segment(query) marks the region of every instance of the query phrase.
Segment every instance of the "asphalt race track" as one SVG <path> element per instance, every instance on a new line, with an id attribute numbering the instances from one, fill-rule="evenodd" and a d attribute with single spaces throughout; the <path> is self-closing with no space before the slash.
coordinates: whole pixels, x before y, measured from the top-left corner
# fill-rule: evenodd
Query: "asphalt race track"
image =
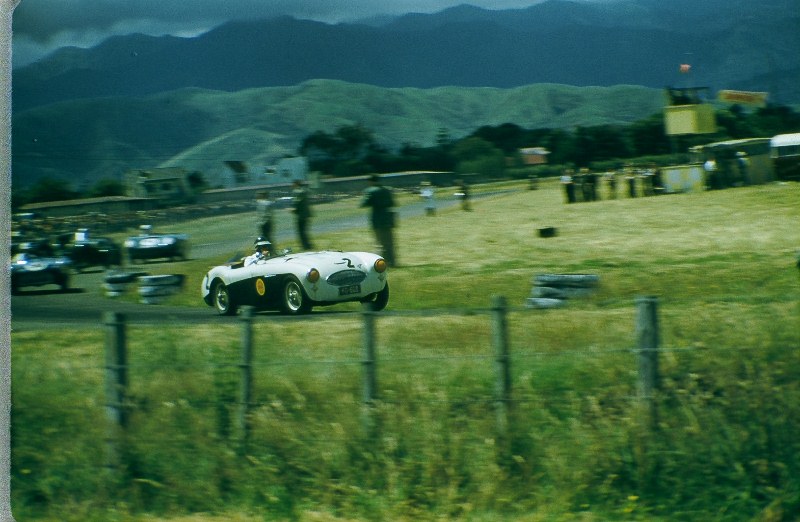
<path id="1" fill-rule="evenodd" d="M 223 324 L 237 321 L 237 317 L 223 317 L 216 314 L 215 310 L 204 305 L 196 307 L 179 307 L 160 304 L 145 304 L 105 296 L 102 289 L 105 273 L 102 269 L 71 275 L 70 290 L 62 292 L 55 285 L 22 288 L 19 294 L 11 296 L 11 331 L 40 330 L 50 328 L 102 326 L 104 314 L 108 312 L 123 313 L 130 324 Z M 200 258 L 229 253 L 246 238 L 237 239 L 224 243 L 212 244 L 194 240 L 191 246 L 191 257 Z M 351 227 L 365 227 L 365 232 L 370 234 L 365 210 L 364 216 L 339 222 L 312 221 L 312 233 Z M 424 203 L 416 202 L 399 209 L 401 218 L 424 213 Z M 276 239 L 279 245 L 281 240 L 293 237 L 294 232 L 291 226 L 279 229 Z M 316 309 L 312 315 L 319 313 L 336 314 L 336 307 Z M 436 202 L 439 208 L 455 204 L 453 200 L 441 200 Z M 147 270 L 160 265 L 153 264 L 137 265 L 137 269 Z M 270 311 L 257 315 L 267 317 L 276 315 Z M 196 292 L 200 303 L 200 288 Z M 478 196 L 498 195 L 494 193 Z"/>
<path id="2" fill-rule="evenodd" d="M 124 314 L 129 323 L 156 324 L 196 324 L 211 321 L 235 320 L 235 317 L 219 317 L 211 307 L 192 308 L 163 305 L 150 305 L 104 296 L 101 287 L 104 275 L 103 270 L 73 275 L 70 284 L 72 288 L 64 293 L 53 285 L 38 287 L 23 288 L 19 294 L 11 297 L 11 326 L 13 331 L 37 330 L 51 328 L 60 328 L 72 326 L 102 325 L 105 312 L 118 312 Z"/>

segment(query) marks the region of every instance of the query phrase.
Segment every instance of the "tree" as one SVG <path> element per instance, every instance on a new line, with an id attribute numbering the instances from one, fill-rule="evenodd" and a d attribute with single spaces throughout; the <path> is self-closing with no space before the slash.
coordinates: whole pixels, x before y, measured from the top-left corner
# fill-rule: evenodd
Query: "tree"
<path id="1" fill-rule="evenodd" d="M 198 193 L 203 191 L 208 188 L 208 183 L 202 173 L 198 171 L 192 171 L 187 175 L 186 180 L 189 187 L 194 193 Z"/>
<path id="2" fill-rule="evenodd" d="M 628 126 L 625 131 L 627 139 L 631 146 L 631 153 L 635 156 L 641 156 L 667 154 L 671 152 L 671 146 L 669 138 L 665 132 L 664 122 L 662 114 L 654 114 L 647 118 L 635 122 Z"/>
<path id="3" fill-rule="evenodd" d="M 453 155 L 458 163 L 455 170 L 461 174 L 479 173 L 491 177 L 496 177 L 502 174 L 505 168 L 505 157 L 502 151 L 490 143 L 482 139 L 475 137 L 469 137 L 459 142 L 454 146 Z"/>
<path id="4" fill-rule="evenodd" d="M 300 149 L 300 154 L 308 158 L 310 169 L 337 176 L 343 176 L 363 174 L 375 170 L 373 162 L 379 164 L 387 161 L 386 157 L 387 151 L 376 142 L 371 131 L 358 124 L 339 127 L 332 135 L 322 131 L 318 131 L 303 140 Z"/>
<path id="5" fill-rule="evenodd" d="M 516 154 L 517 150 L 528 145 L 526 133 L 520 126 L 512 123 L 505 123 L 498 126 L 484 126 L 475 131 L 471 136 L 483 139 L 502 151 L 507 155 L 511 155 Z"/>
<path id="6" fill-rule="evenodd" d="M 125 185 L 121 182 L 117 180 L 108 178 L 103 178 L 95 183 L 88 192 L 88 197 L 96 197 L 119 196 L 125 195 L 126 192 Z"/>
<path id="7" fill-rule="evenodd" d="M 35 182 L 27 191 L 24 198 L 29 203 L 60 201 L 79 198 L 80 194 L 72 189 L 69 183 L 60 178 L 52 177 L 44 177 Z"/>

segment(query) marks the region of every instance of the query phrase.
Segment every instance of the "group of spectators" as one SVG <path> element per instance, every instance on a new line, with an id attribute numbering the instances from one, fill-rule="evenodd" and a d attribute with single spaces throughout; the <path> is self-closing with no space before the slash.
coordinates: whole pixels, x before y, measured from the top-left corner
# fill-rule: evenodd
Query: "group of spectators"
<path id="1" fill-rule="evenodd" d="M 605 193 L 608 199 L 618 199 L 619 193 L 620 177 L 623 185 L 623 189 L 629 198 L 658 195 L 664 193 L 663 181 L 660 169 L 655 165 L 637 169 L 629 166 L 624 168 L 622 173 L 613 172 L 598 173 L 582 167 L 577 173 L 572 169 L 566 169 L 560 179 L 564 191 L 566 203 L 588 202 L 602 199 L 601 194 Z M 605 190 L 601 189 L 605 185 Z"/>
<path id="2" fill-rule="evenodd" d="M 371 208 L 371 223 L 376 240 L 381 249 L 381 254 L 389 266 L 397 266 L 394 241 L 394 229 L 396 225 L 395 201 L 392 191 L 383 185 L 378 175 L 374 175 L 369 178 L 369 186 L 364 192 L 360 207 Z M 275 219 L 275 204 L 265 189 L 256 193 L 256 202 L 259 219 L 258 230 L 260 234 L 255 243 L 255 253 L 249 258 L 253 262 L 264 257 L 266 253 L 275 251 L 274 229 Z M 309 193 L 305 183 L 296 179 L 293 183 L 291 211 L 294 214 L 298 238 L 304 251 L 313 250 L 313 245 L 308 234 L 308 227 L 313 214 Z"/>

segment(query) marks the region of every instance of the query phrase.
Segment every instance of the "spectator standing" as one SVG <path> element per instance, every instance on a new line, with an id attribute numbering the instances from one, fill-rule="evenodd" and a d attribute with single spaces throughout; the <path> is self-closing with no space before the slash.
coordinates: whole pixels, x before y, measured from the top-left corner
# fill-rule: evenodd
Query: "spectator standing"
<path id="1" fill-rule="evenodd" d="M 746 185 L 750 184 L 751 182 L 749 174 L 750 161 L 747 154 L 741 150 L 736 153 L 736 159 L 739 172 L 740 182 Z"/>
<path id="2" fill-rule="evenodd" d="M 612 171 L 606 173 L 606 177 L 607 181 L 609 196 L 610 199 L 616 199 L 617 195 L 617 188 L 616 173 Z"/>
<path id="3" fill-rule="evenodd" d="M 372 175 L 369 179 L 369 187 L 366 189 L 360 207 L 371 207 L 371 224 L 377 241 L 381 249 L 381 254 L 389 266 L 397 266 L 393 230 L 396 225 L 396 219 L 394 209 L 395 203 L 391 190 L 382 185 L 379 175 Z"/>
<path id="4" fill-rule="evenodd" d="M 628 186 L 628 192 L 630 198 L 636 198 L 636 173 L 634 169 L 629 166 L 625 166 L 625 178 L 627 182 Z"/>
<path id="5" fill-rule="evenodd" d="M 715 159 L 712 155 L 704 162 L 703 166 L 706 176 L 706 180 L 708 188 L 712 189 L 716 189 L 721 188 L 719 181 L 718 171 L 717 164 Z"/>
<path id="6" fill-rule="evenodd" d="M 261 237 L 262 237 L 273 245 L 275 244 L 273 236 L 274 222 L 274 202 L 270 197 L 269 192 L 265 190 L 261 190 L 256 193 L 256 206 L 258 215 L 259 223 L 258 229 Z"/>
<path id="7" fill-rule="evenodd" d="M 588 168 L 580 168 L 579 175 L 582 193 L 582 198 L 584 202 L 594 201 L 594 195 L 595 191 L 593 174 L 589 170 Z"/>
<path id="8" fill-rule="evenodd" d="M 572 169 L 565 169 L 560 179 L 560 181 L 565 190 L 566 202 L 569 204 L 576 202 L 575 185 L 573 177 L 573 173 Z"/>
<path id="9" fill-rule="evenodd" d="M 466 211 L 471 211 L 470 191 L 468 183 L 464 180 L 459 180 L 459 194 L 461 195 L 462 209 Z"/>
<path id="10" fill-rule="evenodd" d="M 434 190 L 430 182 L 426 181 L 421 183 L 420 197 L 421 196 L 425 203 L 425 210 L 427 215 L 431 216 L 435 215 L 436 211 L 435 196 Z"/>
<path id="11" fill-rule="evenodd" d="M 309 194 L 302 181 L 296 179 L 293 183 L 294 188 L 292 193 L 293 199 L 293 206 L 292 210 L 295 215 L 297 230 L 302 249 L 307 251 L 314 249 L 308 235 L 308 226 L 312 213 Z"/>

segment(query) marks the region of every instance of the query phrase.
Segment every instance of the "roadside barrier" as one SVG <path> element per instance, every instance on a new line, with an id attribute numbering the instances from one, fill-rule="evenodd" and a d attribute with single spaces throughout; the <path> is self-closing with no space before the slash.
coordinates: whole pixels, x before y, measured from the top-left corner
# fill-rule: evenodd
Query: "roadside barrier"
<path id="1" fill-rule="evenodd" d="M 534 277 L 531 297 L 526 300 L 526 305 L 530 308 L 553 308 L 563 306 L 568 299 L 587 296 L 596 291 L 599 284 L 599 276 L 594 274 L 541 274 Z"/>
<path id="2" fill-rule="evenodd" d="M 129 272 L 109 271 L 104 278 L 103 288 L 105 291 L 105 295 L 109 297 L 117 297 L 123 294 L 131 284 L 136 281 L 139 277 L 146 276 L 147 272 Z"/>
<path id="3" fill-rule="evenodd" d="M 145 304 L 156 304 L 160 303 L 169 296 L 175 294 L 182 288 L 185 278 L 184 274 L 175 274 L 171 275 L 166 275 L 140 276 L 138 279 L 139 284 L 138 293 L 140 297 L 140 301 Z"/>

